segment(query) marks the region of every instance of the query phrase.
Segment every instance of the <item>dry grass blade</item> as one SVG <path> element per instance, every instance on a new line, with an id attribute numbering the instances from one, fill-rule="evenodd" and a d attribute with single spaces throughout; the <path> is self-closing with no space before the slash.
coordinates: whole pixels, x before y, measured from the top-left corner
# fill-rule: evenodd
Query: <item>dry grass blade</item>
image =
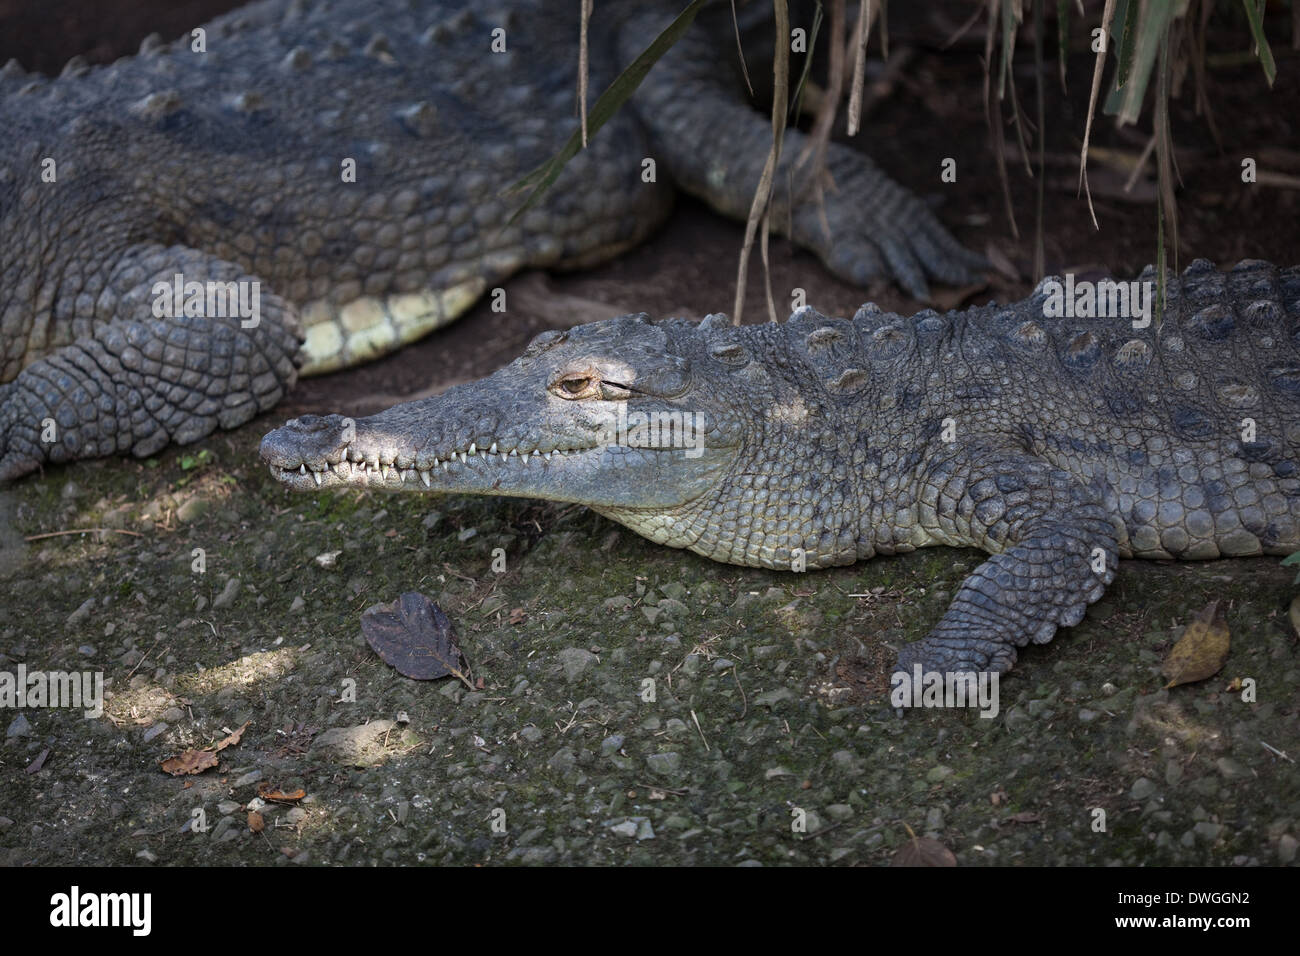
<path id="1" fill-rule="evenodd" d="M 754 90 L 748 72 L 741 39 L 736 9 L 735 0 L 731 0 L 731 10 L 733 23 L 733 27 L 742 74 L 751 98 L 754 96 Z M 589 2 L 589 0 L 584 0 L 584 2 Z"/>
<path id="2" fill-rule="evenodd" d="M 872 25 L 880 8 L 868 0 L 864 0 L 855 28 L 854 53 L 854 64 L 847 121 L 847 135 L 852 136 L 857 134 L 861 125 L 866 66 L 866 51 Z"/>
<path id="3" fill-rule="evenodd" d="M 1006 165 L 1005 145 L 999 124 L 994 121 L 995 114 L 1000 119 L 1001 111 L 995 108 L 991 69 L 994 42 L 1000 13 L 999 0 L 988 0 L 989 17 L 985 40 L 984 100 L 986 123 L 991 138 L 1008 224 L 1013 237 L 1019 239 L 1020 234 L 1015 217 Z"/>
<path id="4" fill-rule="evenodd" d="M 746 232 L 738 266 L 732 324 L 740 325 L 742 318 L 748 270 L 748 262 L 755 236 L 762 225 L 765 247 L 768 224 L 768 210 L 776 171 L 780 158 L 788 106 L 789 20 L 787 0 L 773 0 L 775 20 L 774 60 L 774 75 L 775 85 L 772 109 L 773 141 L 754 196 L 746 226 Z M 769 279 L 769 310 L 775 317 L 775 306 L 771 299 Z"/>
<path id="5" fill-rule="evenodd" d="M 1092 126 L 1101 85 L 1102 75 L 1110 30 L 1114 16 L 1116 0 L 1106 0 L 1101 25 L 1103 43 L 1097 54 L 1090 94 L 1088 110 L 1083 141 L 1080 154 L 1079 188 L 1086 196 L 1089 211 L 1095 230 L 1099 228 L 1087 179 L 1087 156 Z"/>
<path id="6" fill-rule="evenodd" d="M 809 181 L 819 188 L 825 164 L 825 157 L 844 84 L 845 35 L 846 29 L 846 0 L 830 0 L 830 50 L 827 85 L 824 98 L 804 149 L 795 164 L 795 171 L 803 169 L 812 160 Z"/>
<path id="7" fill-rule="evenodd" d="M 578 93 L 581 128 L 582 148 L 586 148 L 588 144 L 588 122 L 587 107 L 589 72 L 589 24 L 593 9 L 594 0 L 581 0 L 581 17 L 578 76 Z"/>

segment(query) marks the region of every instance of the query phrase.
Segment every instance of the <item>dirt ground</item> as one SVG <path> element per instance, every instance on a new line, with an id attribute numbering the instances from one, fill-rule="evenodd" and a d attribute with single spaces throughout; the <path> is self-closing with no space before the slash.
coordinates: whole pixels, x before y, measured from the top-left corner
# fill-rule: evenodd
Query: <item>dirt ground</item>
<path id="1" fill-rule="evenodd" d="M 955 711 L 895 713 L 884 692 L 897 645 L 925 634 L 979 554 L 937 549 L 804 576 L 734 568 L 652 544 L 583 509 L 522 501 L 355 494 L 290 495 L 256 461 L 261 434 L 300 412 L 361 414 L 498 368 L 538 331 L 629 311 L 698 316 L 730 309 L 742 227 L 684 199 L 666 228 L 632 255 L 581 274 L 519 276 L 506 284 L 507 312 L 480 305 L 447 330 L 363 368 L 305 381 L 279 409 L 241 429 L 145 460 L 109 460 L 50 470 L 0 492 L 0 669 L 102 670 L 109 696 L 103 718 L 33 708 L 0 716 L 0 863 L 539 863 L 884 864 L 913 832 L 942 841 L 962 864 L 1276 865 L 1294 863 L 1300 834 L 1300 788 L 1295 765 L 1300 663 L 1286 609 L 1298 588 L 1275 558 L 1197 563 L 1129 562 L 1082 624 L 1027 652 L 1003 684 L 996 718 Z M 1015 266 L 961 301 L 1015 300 L 1032 288 L 1035 185 L 1016 164 L 1010 170 L 1019 239 L 1009 232 L 982 110 L 981 27 L 945 51 L 939 46 L 967 16 L 967 4 L 937 4 L 891 23 L 890 49 L 911 59 L 870 114 L 859 144 L 900 183 L 929 198 L 960 240 Z M 1208 88 L 1221 148 L 1192 108 L 1191 84 L 1172 109 L 1180 172 L 1180 259 L 1300 261 L 1300 190 L 1240 182 L 1243 156 L 1282 176 L 1300 176 L 1300 69 L 1285 18 L 1268 20 L 1279 76 L 1269 92 L 1258 64 L 1229 56 L 1250 48 L 1243 29 L 1215 31 Z M 1076 21 L 1066 91 L 1049 75 L 1044 254 L 1049 272 L 1134 274 L 1155 255 L 1155 207 L 1149 178 L 1127 199 L 1099 158 L 1090 166 L 1100 230 L 1074 192 L 1092 61 Z M 360 634 L 360 612 L 410 589 L 427 593 L 455 620 L 475 685 L 409 682 L 373 655 Z M 77 52 L 100 62 L 134 49 L 147 32 L 181 33 L 185 20 L 162 27 L 145 5 L 123 5 L 109 36 L 95 19 L 0 0 L 0 56 L 50 70 Z M 1213 599 L 1226 602 L 1234 647 L 1224 670 L 1205 682 L 1164 690 L 1159 664 L 1192 616 Z M 773 288 L 806 288 L 810 305 L 844 316 L 868 299 L 905 313 L 924 307 L 888 286 L 860 290 L 831 277 L 812 256 L 773 242 Z M 213 743 L 248 724 L 212 771 L 176 779 L 158 769 L 163 758 Z M 1140 152 L 1147 136 L 1101 118 L 1093 134 L 1098 156 Z M 266 828 L 252 833 L 246 811 L 263 786 L 306 793 L 300 801 L 256 803 Z M 1018 95 L 1032 112 L 1030 48 L 1017 50 Z M 751 268 L 748 320 L 763 319 L 760 268 Z M 184 4 L 193 24 L 231 4 Z M 942 158 L 957 158 L 958 183 L 938 182 Z M 1254 702 L 1232 687 L 1236 677 L 1257 682 Z M 504 574 L 490 570 L 494 548 L 508 555 Z"/>

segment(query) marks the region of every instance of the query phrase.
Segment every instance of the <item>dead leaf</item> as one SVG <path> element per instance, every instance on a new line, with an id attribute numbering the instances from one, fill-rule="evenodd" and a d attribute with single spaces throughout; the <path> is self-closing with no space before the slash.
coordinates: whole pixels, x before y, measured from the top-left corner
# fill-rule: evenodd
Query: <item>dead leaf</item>
<path id="1" fill-rule="evenodd" d="M 216 754 L 210 750 L 187 750 L 180 755 L 169 758 L 161 762 L 161 769 L 172 775 L 196 774 L 216 766 L 218 761 Z"/>
<path id="2" fill-rule="evenodd" d="M 362 613 L 361 626 L 366 641 L 379 656 L 404 676 L 419 680 L 428 680 L 453 675 L 472 688 L 461 669 L 462 655 L 450 621 L 442 610 L 426 596 L 416 592 L 406 592 L 393 603 L 372 606 Z"/>
<path id="3" fill-rule="evenodd" d="M 200 750 L 188 750 L 179 755 L 167 759 L 161 762 L 161 769 L 174 776 L 199 773 L 218 765 L 218 759 L 216 754 L 230 746 L 239 743 L 250 722 L 245 722 L 242 726 L 217 743 L 213 747 Z"/>
<path id="4" fill-rule="evenodd" d="M 265 828 L 265 821 L 263 816 L 257 811 L 250 811 L 247 816 L 249 829 L 254 833 L 261 833 Z"/>
<path id="5" fill-rule="evenodd" d="M 957 863 L 955 856 L 948 848 L 938 841 L 927 837 L 917 837 L 913 835 L 911 839 L 897 850 L 890 862 L 890 866 L 897 867 L 955 867 Z"/>
<path id="6" fill-rule="evenodd" d="M 516 607 L 509 612 L 509 624 L 516 625 L 523 623 L 526 618 L 525 610 L 521 607 Z"/>
<path id="7" fill-rule="evenodd" d="M 305 797 L 305 790 L 300 788 L 289 792 L 285 792 L 275 788 L 269 783 L 263 782 L 258 784 L 257 790 L 259 797 L 268 802 L 295 802 L 301 800 Z"/>
<path id="8" fill-rule="evenodd" d="M 245 722 L 244 724 L 215 745 L 215 751 L 218 752 L 227 748 L 240 742 L 243 733 L 247 728 L 251 722 Z"/>
<path id="9" fill-rule="evenodd" d="M 1168 654 L 1162 666 L 1162 672 L 1169 681 L 1165 689 L 1202 680 L 1215 675 L 1223 666 L 1230 650 L 1230 635 L 1224 611 L 1217 600 L 1212 602 L 1188 624 L 1182 636 Z"/>
<path id="10" fill-rule="evenodd" d="M 1294 632 L 1300 636 L 1300 594 L 1290 602 L 1288 617 Z"/>

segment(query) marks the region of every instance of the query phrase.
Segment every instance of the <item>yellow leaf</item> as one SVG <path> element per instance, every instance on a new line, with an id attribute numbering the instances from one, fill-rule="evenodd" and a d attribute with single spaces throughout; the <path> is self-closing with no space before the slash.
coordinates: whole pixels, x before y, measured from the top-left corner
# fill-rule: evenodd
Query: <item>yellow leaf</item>
<path id="1" fill-rule="evenodd" d="M 1169 681 L 1166 688 L 1203 680 L 1214 675 L 1223 667 L 1230 649 L 1230 635 L 1225 615 L 1218 600 L 1212 602 L 1188 624 L 1183 635 L 1167 655 L 1161 671 Z"/>

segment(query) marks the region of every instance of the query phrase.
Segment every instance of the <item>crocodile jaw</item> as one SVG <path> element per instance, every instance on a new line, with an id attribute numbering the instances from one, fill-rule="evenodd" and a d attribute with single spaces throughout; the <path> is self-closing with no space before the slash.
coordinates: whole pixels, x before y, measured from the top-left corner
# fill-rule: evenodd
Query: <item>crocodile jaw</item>
<path id="1" fill-rule="evenodd" d="M 498 437 L 473 428 L 412 430 L 411 421 L 447 422 L 466 409 L 463 385 L 441 396 L 399 406 L 372 417 L 353 420 L 340 416 L 303 416 L 264 436 L 260 454 L 277 480 L 293 488 L 306 491 L 353 486 L 396 491 L 421 491 L 523 497 L 643 510 L 677 508 L 694 502 L 719 483 L 737 458 L 737 446 L 642 447 L 611 441 L 595 419 L 548 422 L 522 436 L 518 427 L 503 430 Z"/>

